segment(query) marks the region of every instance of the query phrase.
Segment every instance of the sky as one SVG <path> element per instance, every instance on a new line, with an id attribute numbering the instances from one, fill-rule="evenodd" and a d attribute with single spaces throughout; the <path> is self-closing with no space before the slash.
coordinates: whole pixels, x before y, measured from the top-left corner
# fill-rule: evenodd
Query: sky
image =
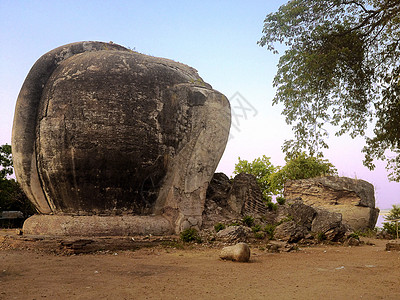
<path id="1" fill-rule="evenodd" d="M 287 1 L 220 1 L 216 0 L 186 1 L 132 1 L 50 0 L 0 0 L 0 74 L 0 145 L 11 142 L 11 133 L 14 110 L 19 91 L 28 72 L 37 59 L 48 51 L 65 44 L 80 41 L 111 41 L 144 54 L 168 58 L 194 67 L 202 78 L 231 101 L 232 117 L 231 136 L 217 170 L 231 176 L 239 157 L 250 161 L 263 155 L 270 157 L 274 166 L 284 166 L 284 155 L 281 150 L 284 140 L 292 138 L 291 128 L 285 122 L 281 105 L 271 105 L 275 90 L 272 85 L 279 57 L 256 44 L 262 35 L 263 20 L 267 14 L 275 11 Z M 364 142 L 363 138 L 352 139 L 346 136 L 336 138 L 332 129 L 328 141 L 330 149 L 324 152 L 325 157 L 337 167 L 339 175 L 368 181 L 375 186 L 376 205 L 382 209 L 391 208 L 392 204 L 400 204 L 400 183 L 388 182 L 385 163 L 378 162 L 376 170 L 370 171 L 362 165 L 362 149 Z"/>

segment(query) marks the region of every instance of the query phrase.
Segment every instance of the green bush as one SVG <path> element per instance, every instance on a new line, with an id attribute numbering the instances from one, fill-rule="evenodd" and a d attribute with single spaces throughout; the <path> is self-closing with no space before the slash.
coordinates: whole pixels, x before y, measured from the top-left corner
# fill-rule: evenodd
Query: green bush
<path id="1" fill-rule="evenodd" d="M 254 224 L 254 218 L 250 216 L 244 216 L 242 220 L 243 224 L 249 227 L 253 226 Z"/>
<path id="2" fill-rule="evenodd" d="M 271 201 L 267 201 L 266 204 L 266 205 L 269 210 L 276 211 L 278 207 L 277 204 L 276 204 Z"/>
<path id="3" fill-rule="evenodd" d="M 354 232 L 360 237 L 365 237 L 372 238 L 376 238 L 376 236 L 377 230 L 375 229 L 371 229 L 367 228 L 367 229 L 356 231 Z"/>
<path id="4" fill-rule="evenodd" d="M 265 237 L 265 233 L 261 231 L 257 231 L 259 232 L 254 232 L 254 237 L 257 239 L 264 239 Z"/>
<path id="5" fill-rule="evenodd" d="M 277 223 L 277 226 L 283 224 L 281 223 L 289 222 L 293 220 L 293 217 L 291 215 L 287 215 L 286 217 L 281 220 Z"/>
<path id="6" fill-rule="evenodd" d="M 242 225 L 238 222 L 233 222 L 228 225 L 229 226 L 237 226 Z"/>
<path id="7" fill-rule="evenodd" d="M 201 243 L 201 239 L 196 229 L 192 228 L 190 228 L 185 230 L 180 233 L 180 237 L 183 242 L 192 242 L 192 241 L 196 242 Z"/>
<path id="8" fill-rule="evenodd" d="M 272 224 L 267 224 L 262 230 L 265 232 L 269 239 L 273 239 L 274 237 L 274 230 L 275 232 L 276 225 Z"/>
<path id="9" fill-rule="evenodd" d="M 383 222 L 383 229 L 385 230 L 394 237 L 398 236 L 397 235 L 396 228 L 396 222 L 391 221 L 393 220 L 400 219 L 400 205 L 393 205 L 392 208 L 387 216 L 385 216 L 385 220 L 389 222 Z"/>
<path id="10" fill-rule="evenodd" d="M 277 203 L 280 205 L 284 205 L 286 201 L 286 199 L 282 196 L 278 196 L 276 199 Z"/>
<path id="11" fill-rule="evenodd" d="M 284 185 L 287 180 L 291 180 L 311 178 L 320 176 L 331 175 L 336 175 L 338 170 L 327 160 L 320 157 L 315 157 L 308 155 L 304 152 L 299 152 L 297 153 L 292 153 L 285 157 L 286 165 L 282 167 L 278 166 L 275 167 L 270 161 L 271 158 L 264 155 L 261 157 L 255 159 L 251 162 L 243 160 L 239 157 L 239 162 L 235 165 L 234 174 L 246 173 L 254 175 L 262 192 L 264 200 L 268 202 L 271 201 L 273 195 L 280 195 L 283 191 Z M 284 199 L 277 201 L 281 204 L 279 201 L 284 201 Z M 274 209 L 272 205 L 270 209 Z"/>
<path id="12" fill-rule="evenodd" d="M 321 242 L 327 239 L 326 235 L 324 235 L 326 234 L 322 232 L 318 232 L 315 237 L 319 243 L 320 242 Z"/>
<path id="13" fill-rule="evenodd" d="M 217 233 L 222 230 L 226 228 L 226 227 L 225 225 L 221 223 L 217 223 L 214 227 L 214 228 Z"/>
<path id="14" fill-rule="evenodd" d="M 260 231 L 261 231 L 261 225 L 257 224 L 257 225 L 252 226 L 252 228 L 251 228 L 254 233 L 256 233 Z"/>
<path id="15" fill-rule="evenodd" d="M 349 235 L 350 238 L 354 238 L 358 240 L 360 239 L 360 237 L 358 233 L 356 232 L 354 232 L 350 234 Z"/>

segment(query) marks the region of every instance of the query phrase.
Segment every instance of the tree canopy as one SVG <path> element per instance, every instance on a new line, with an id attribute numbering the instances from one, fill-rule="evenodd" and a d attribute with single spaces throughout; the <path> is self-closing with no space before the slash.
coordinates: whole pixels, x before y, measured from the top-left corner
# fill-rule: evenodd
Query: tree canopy
<path id="1" fill-rule="evenodd" d="M 4 179 L 8 176 L 13 174 L 13 164 L 12 159 L 11 146 L 7 144 L 0 146 L 0 180 Z"/>
<path id="2" fill-rule="evenodd" d="M 284 185 L 286 181 L 291 180 L 295 180 L 311 178 L 322 176 L 337 175 L 337 169 L 328 160 L 318 157 L 309 156 L 304 152 L 296 153 L 294 156 L 285 158 L 286 164 L 282 167 L 278 167 L 276 172 L 272 174 L 270 178 L 272 190 L 276 192 L 283 192 Z"/>
<path id="3" fill-rule="evenodd" d="M 338 127 L 337 136 L 349 133 L 351 137 L 365 136 L 366 143 L 363 149 L 365 156 L 363 163 L 370 169 L 374 169 L 374 159 L 386 160 L 390 179 L 400 181 L 400 0 L 291 0 L 277 11 L 266 16 L 263 29 L 263 35 L 258 43 L 274 53 L 278 53 L 276 44 L 282 44 L 287 48 L 280 58 L 274 84 L 277 89 L 273 104 L 282 103 L 284 107 L 283 113 L 288 124 L 293 126 L 295 138 L 284 142 L 283 150 L 289 154 L 307 150 L 311 156 L 321 155 L 323 149 L 328 147 L 326 139 L 329 135 L 326 127 L 330 124 Z M 370 136 L 365 135 L 369 123 L 374 125 L 373 132 Z"/>
<path id="4" fill-rule="evenodd" d="M 260 158 L 256 158 L 251 162 L 239 158 L 239 162 L 235 165 L 234 174 L 245 173 L 254 175 L 263 193 L 264 198 L 267 202 L 272 200 L 272 195 L 283 194 L 284 183 L 288 180 L 306 179 L 320 176 L 333 175 L 337 175 L 337 169 L 328 160 L 307 155 L 304 151 L 285 158 L 286 163 L 284 167 L 275 166 L 270 162 L 270 158 L 264 155 Z"/>
<path id="5" fill-rule="evenodd" d="M 245 173 L 254 175 L 256 179 L 258 184 L 262 190 L 263 196 L 266 201 L 271 201 L 273 192 L 271 189 L 271 179 L 270 181 L 271 175 L 278 169 L 270 162 L 270 158 L 264 155 L 260 158 L 256 158 L 251 163 L 246 160 L 242 160 L 240 157 L 238 158 L 239 162 L 235 165 L 234 174 Z"/>
<path id="6" fill-rule="evenodd" d="M 26 217 L 35 213 L 35 209 L 26 196 L 14 178 L 7 178 L 13 174 L 13 168 L 11 146 L 7 144 L 0 146 L 0 212 L 4 210 L 18 210 L 23 212 L 25 217 Z"/>

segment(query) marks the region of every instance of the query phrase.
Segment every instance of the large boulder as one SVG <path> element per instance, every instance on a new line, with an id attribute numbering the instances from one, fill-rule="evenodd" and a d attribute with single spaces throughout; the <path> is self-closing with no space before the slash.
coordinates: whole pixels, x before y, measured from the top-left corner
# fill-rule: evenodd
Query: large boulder
<path id="1" fill-rule="evenodd" d="M 343 224 L 342 219 L 342 214 L 339 213 L 317 208 L 315 217 L 312 222 L 311 227 L 311 231 L 316 234 L 322 234 L 326 239 L 334 241 L 338 240 L 343 237 L 347 230 L 347 227 Z"/>
<path id="2" fill-rule="evenodd" d="M 92 42 L 80 42 L 59 47 L 45 54 L 33 66 L 26 79 L 17 100 L 13 127 L 12 142 L 14 165 L 17 179 L 27 195 L 40 213 L 63 216 L 126 216 L 134 216 L 133 223 L 141 216 L 158 216 L 153 220 L 164 226 L 158 215 L 168 220 L 171 232 L 178 232 L 184 227 L 201 225 L 207 186 L 223 153 L 228 138 L 230 123 L 230 107 L 227 98 L 204 82 L 193 68 L 170 60 L 143 55 L 112 43 Z M 125 229 L 116 229 L 115 234 L 120 234 Z M 24 229 L 29 232 L 29 220 Z M 57 221 L 60 227 L 66 225 L 61 221 Z"/>
<path id="3" fill-rule="evenodd" d="M 243 215 L 261 215 L 267 212 L 266 204 L 263 201 L 263 197 L 262 192 L 258 184 L 254 175 L 244 173 L 240 173 L 234 177 L 230 192 L 228 196 L 227 202 L 232 211 L 238 214 Z"/>
<path id="4" fill-rule="evenodd" d="M 380 209 L 375 208 L 375 204 L 374 189 L 373 185 L 363 180 L 354 179 L 343 177 L 328 176 L 308 179 L 286 181 L 284 189 L 284 196 L 288 201 L 299 200 L 303 203 L 309 206 L 324 209 L 333 212 L 342 214 L 342 222 L 354 230 L 374 229 Z"/>
<path id="5" fill-rule="evenodd" d="M 232 184 L 229 178 L 226 174 L 220 172 L 214 174 L 210 183 L 207 190 L 206 197 L 207 200 L 213 201 L 217 204 L 222 207 L 227 206 L 227 202 L 228 196 L 232 186 Z"/>
<path id="6" fill-rule="evenodd" d="M 250 250 L 249 246 L 245 243 L 238 243 L 238 244 L 230 246 L 225 247 L 221 250 L 220 257 L 221 259 L 226 260 L 230 260 L 240 262 L 248 262 L 250 258 Z"/>
<path id="7" fill-rule="evenodd" d="M 292 243 L 298 242 L 307 236 L 308 232 L 307 228 L 303 225 L 299 224 L 292 220 L 293 221 L 290 221 L 284 222 L 276 227 L 274 233 L 274 238 L 280 240 L 286 241 Z"/>
<path id="8" fill-rule="evenodd" d="M 230 226 L 220 231 L 216 234 L 217 239 L 227 242 L 245 242 L 250 234 L 251 234 L 251 228 L 239 225 L 237 226 Z"/>

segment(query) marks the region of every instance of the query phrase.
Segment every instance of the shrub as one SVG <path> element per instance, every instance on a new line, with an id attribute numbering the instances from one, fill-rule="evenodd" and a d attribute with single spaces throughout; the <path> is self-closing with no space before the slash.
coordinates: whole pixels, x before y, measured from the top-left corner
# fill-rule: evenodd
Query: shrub
<path id="1" fill-rule="evenodd" d="M 222 230 L 226 228 L 226 227 L 225 225 L 221 223 L 217 223 L 214 227 L 214 228 L 217 233 Z"/>
<path id="2" fill-rule="evenodd" d="M 283 196 L 278 196 L 276 199 L 277 203 L 280 205 L 284 205 L 286 200 Z"/>
<path id="3" fill-rule="evenodd" d="M 242 220 L 243 224 L 249 227 L 253 226 L 254 224 L 254 218 L 250 216 L 244 216 Z"/>
<path id="4" fill-rule="evenodd" d="M 320 242 L 321 242 L 327 239 L 326 235 L 324 235 L 326 234 L 322 232 L 318 232 L 315 237 L 319 243 Z"/>
<path id="5" fill-rule="evenodd" d="M 277 223 L 277 226 L 283 224 L 281 223 L 289 222 L 293 220 L 293 217 L 291 215 L 287 215 L 287 216 Z"/>
<path id="6" fill-rule="evenodd" d="M 258 225 L 255 225 L 251 228 L 254 233 L 258 233 L 257 232 L 261 231 L 261 225 L 257 224 Z"/>
<path id="7" fill-rule="evenodd" d="M 390 222 L 393 220 L 400 219 L 400 205 L 393 205 L 392 208 L 387 216 L 385 216 L 385 220 L 389 222 L 383 222 L 383 229 L 387 231 L 388 233 L 394 237 L 398 236 L 397 235 L 396 228 L 396 223 L 394 222 Z"/>
<path id="8" fill-rule="evenodd" d="M 276 225 L 272 224 L 267 224 L 263 229 L 263 230 L 267 235 L 269 239 L 273 239 L 274 235 L 274 230 L 275 232 Z"/>
<path id="9" fill-rule="evenodd" d="M 264 239 L 265 237 L 265 233 L 261 231 L 257 231 L 259 232 L 254 232 L 254 237 L 257 239 Z"/>
<path id="10" fill-rule="evenodd" d="M 266 205 L 268 209 L 273 211 L 277 210 L 278 206 L 274 203 L 272 201 L 268 201 L 267 200 Z"/>
<path id="11" fill-rule="evenodd" d="M 192 242 L 192 241 L 196 242 L 201 243 L 201 239 L 196 229 L 192 228 L 190 228 L 185 230 L 180 233 L 180 237 L 183 242 Z"/>
<path id="12" fill-rule="evenodd" d="M 349 235 L 350 238 L 354 238 L 358 240 L 360 239 L 359 233 L 355 232 L 354 232 L 350 234 Z"/>

